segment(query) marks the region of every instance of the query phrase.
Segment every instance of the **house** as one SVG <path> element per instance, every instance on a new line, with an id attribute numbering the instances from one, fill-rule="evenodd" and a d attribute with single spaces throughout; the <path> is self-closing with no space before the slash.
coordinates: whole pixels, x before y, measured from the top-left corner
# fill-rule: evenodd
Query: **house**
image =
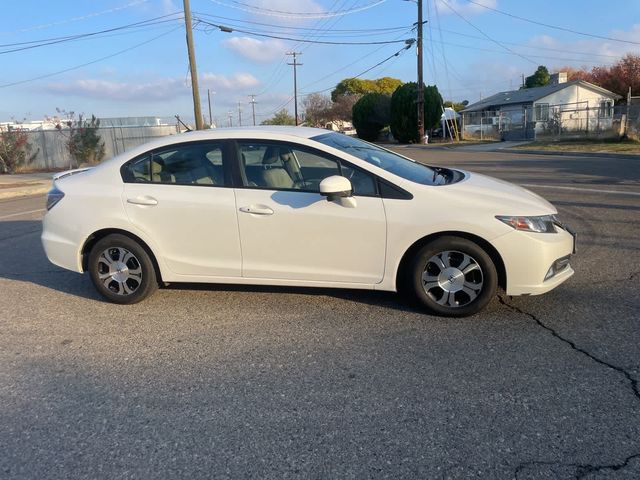
<path id="1" fill-rule="evenodd" d="M 567 82 L 567 73 L 561 72 L 552 75 L 549 84 L 539 87 L 501 92 L 470 105 L 460 112 L 463 116 L 463 131 L 466 136 L 495 136 L 502 139 L 514 140 L 519 139 L 532 139 L 537 135 L 546 133 L 585 132 L 600 132 L 612 129 L 614 105 L 620 96 L 596 85 L 580 80 Z"/>

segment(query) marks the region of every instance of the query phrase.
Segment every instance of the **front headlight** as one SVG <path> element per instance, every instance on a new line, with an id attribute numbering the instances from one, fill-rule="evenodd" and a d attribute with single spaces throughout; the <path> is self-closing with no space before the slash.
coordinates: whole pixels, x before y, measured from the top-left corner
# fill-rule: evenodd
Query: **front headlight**
<path id="1" fill-rule="evenodd" d="M 543 216 L 496 216 L 495 218 L 517 230 L 540 233 L 557 233 L 555 226 L 560 223 L 554 215 L 545 215 Z"/>

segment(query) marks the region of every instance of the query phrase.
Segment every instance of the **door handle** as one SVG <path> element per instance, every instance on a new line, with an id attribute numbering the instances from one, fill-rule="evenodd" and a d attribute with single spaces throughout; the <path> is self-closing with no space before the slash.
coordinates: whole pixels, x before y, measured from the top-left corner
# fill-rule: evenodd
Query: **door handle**
<path id="1" fill-rule="evenodd" d="M 270 208 L 265 206 L 251 206 L 247 207 L 241 207 L 239 210 L 244 213 L 247 213 L 259 215 L 271 215 L 275 212 Z"/>
<path id="2" fill-rule="evenodd" d="M 158 202 L 155 198 L 148 196 L 139 196 L 141 197 L 129 198 L 128 197 L 127 202 L 131 204 L 147 206 L 154 206 L 158 204 Z"/>

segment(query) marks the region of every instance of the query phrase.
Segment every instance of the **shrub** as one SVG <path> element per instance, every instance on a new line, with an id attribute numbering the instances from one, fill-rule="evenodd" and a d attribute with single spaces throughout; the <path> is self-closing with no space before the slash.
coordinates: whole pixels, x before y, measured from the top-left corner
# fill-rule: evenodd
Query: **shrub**
<path id="1" fill-rule="evenodd" d="M 34 159 L 38 152 L 31 154 L 32 146 L 28 142 L 28 135 L 24 131 L 16 130 L 11 130 L 0 133 L 0 171 L 3 173 L 13 173 L 21 166 Z"/>
<path id="2" fill-rule="evenodd" d="M 390 115 L 391 99 L 388 95 L 380 93 L 369 93 L 361 97 L 354 105 L 352 110 L 353 118 L 353 124 L 357 132 L 359 138 L 369 141 L 375 141 L 378 137 L 381 130 L 390 123 Z"/>
<path id="3" fill-rule="evenodd" d="M 395 90 L 391 98 L 391 131 L 396 140 L 402 143 L 419 143 L 417 122 L 416 93 L 417 84 L 413 82 L 402 85 Z M 442 99 L 436 86 L 426 86 L 424 89 L 424 100 L 425 132 L 431 129 L 439 122 L 442 112 Z"/>
<path id="4" fill-rule="evenodd" d="M 77 165 L 84 163 L 94 164 L 102 160 L 105 154 L 105 145 L 98 134 L 99 120 L 93 114 L 90 120 L 84 120 L 81 114 L 78 120 L 71 126 L 67 147 L 71 155 L 75 160 Z"/>

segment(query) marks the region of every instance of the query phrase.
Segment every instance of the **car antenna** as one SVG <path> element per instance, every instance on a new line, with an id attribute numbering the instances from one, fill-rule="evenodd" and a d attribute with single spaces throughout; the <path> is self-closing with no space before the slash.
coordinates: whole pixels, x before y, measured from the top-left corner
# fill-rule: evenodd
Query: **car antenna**
<path id="1" fill-rule="evenodd" d="M 193 130 L 180 119 L 179 115 L 175 115 L 175 117 L 179 123 L 183 125 L 186 129 L 189 132 Z"/>

